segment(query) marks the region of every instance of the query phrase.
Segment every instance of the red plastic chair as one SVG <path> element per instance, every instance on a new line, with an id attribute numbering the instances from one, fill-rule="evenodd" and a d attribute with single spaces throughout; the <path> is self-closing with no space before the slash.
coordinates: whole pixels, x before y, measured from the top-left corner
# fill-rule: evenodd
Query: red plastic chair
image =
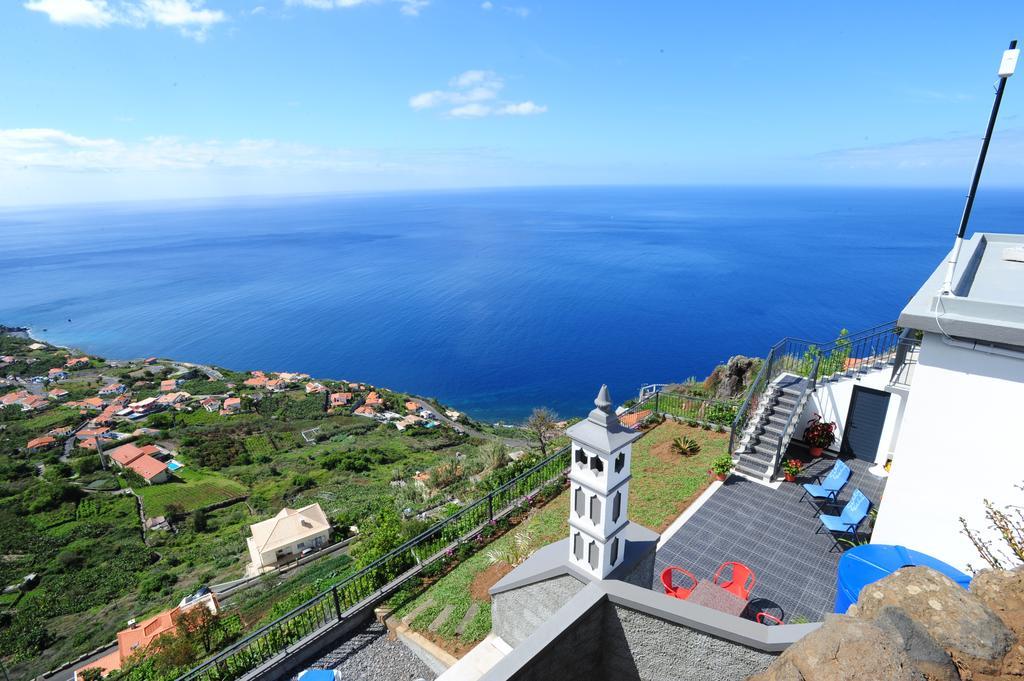
<path id="1" fill-rule="evenodd" d="M 661 581 L 665 589 L 665 593 L 679 599 L 687 599 L 697 585 L 697 581 L 693 574 L 682 568 L 674 566 L 670 566 L 661 572 Z M 690 586 L 673 585 L 673 571 L 678 572 L 687 577 L 692 582 Z"/>
<path id="2" fill-rule="evenodd" d="M 726 590 L 743 599 L 747 600 L 754 587 L 756 579 L 752 570 L 748 567 L 741 563 L 735 562 L 725 562 L 718 569 L 713 578 L 713 582 Z M 731 578 L 725 581 L 720 581 L 722 578 L 722 574 L 727 568 L 731 568 Z"/>
<path id="3" fill-rule="evenodd" d="M 755 618 L 758 623 L 766 625 L 778 626 L 783 624 L 782 620 L 779 618 L 766 612 L 758 612 Z"/>

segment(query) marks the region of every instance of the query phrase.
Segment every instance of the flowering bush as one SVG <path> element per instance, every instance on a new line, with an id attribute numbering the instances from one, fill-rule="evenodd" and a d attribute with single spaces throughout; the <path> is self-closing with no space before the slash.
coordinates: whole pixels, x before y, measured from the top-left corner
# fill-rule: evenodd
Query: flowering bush
<path id="1" fill-rule="evenodd" d="M 802 467 L 801 462 L 795 459 L 786 459 L 784 462 L 782 467 L 785 473 L 792 476 L 798 475 Z"/>
<path id="2" fill-rule="evenodd" d="M 815 413 L 811 419 L 803 434 L 804 441 L 811 447 L 826 449 L 830 447 L 834 444 L 836 437 L 834 432 L 837 426 L 836 422 L 823 422 L 820 414 Z"/>

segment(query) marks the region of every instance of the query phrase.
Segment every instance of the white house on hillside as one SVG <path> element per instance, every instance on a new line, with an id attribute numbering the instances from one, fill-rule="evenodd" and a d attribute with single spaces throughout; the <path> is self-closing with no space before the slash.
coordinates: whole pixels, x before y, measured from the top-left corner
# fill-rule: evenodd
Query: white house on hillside
<path id="1" fill-rule="evenodd" d="M 875 462 L 874 473 L 886 475 L 883 465 L 892 462 L 872 536 L 872 543 L 906 545 L 935 556 L 962 569 L 985 567 L 971 541 L 962 533 L 961 517 L 988 539 L 997 539 L 984 515 L 986 498 L 999 506 L 1024 503 L 1024 466 L 1017 426 L 1024 407 L 1024 235 L 980 233 L 966 241 L 954 275 L 953 295 L 939 295 L 947 263 L 942 262 L 899 315 L 898 325 L 906 330 L 899 347 L 885 369 L 859 373 L 855 379 L 820 382 L 802 410 L 801 425 L 817 413 L 837 424 L 836 452 Z"/>
<path id="2" fill-rule="evenodd" d="M 907 544 L 964 568 L 969 563 L 982 568 L 977 551 L 961 530 L 959 518 L 963 516 L 972 529 L 987 530 L 983 503 L 986 498 L 1001 506 L 1024 502 L 1024 463 L 1018 425 L 1024 409 L 1024 235 L 978 233 L 965 243 L 954 277 L 953 295 L 939 295 L 946 263 L 942 263 L 899 315 L 899 325 L 922 331 L 918 360 L 908 366 L 904 408 L 892 414 L 893 462 L 872 540 L 876 543 Z"/>
<path id="3" fill-rule="evenodd" d="M 254 575 L 276 568 L 279 563 L 296 558 L 307 548 L 318 548 L 328 543 L 330 532 L 330 524 L 319 504 L 315 503 L 299 509 L 283 508 L 274 518 L 251 525 L 252 536 L 247 539 L 251 562 L 247 569 L 248 573 Z"/>

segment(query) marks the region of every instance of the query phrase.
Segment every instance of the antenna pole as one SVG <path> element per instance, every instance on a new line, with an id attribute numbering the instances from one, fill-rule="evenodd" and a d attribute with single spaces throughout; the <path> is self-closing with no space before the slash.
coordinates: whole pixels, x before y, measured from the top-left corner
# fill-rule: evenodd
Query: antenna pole
<path id="1" fill-rule="evenodd" d="M 1013 72 L 1012 68 L 1005 74 L 1002 65 L 993 105 L 970 188 L 953 248 L 950 254 L 947 270 L 940 295 L 952 295 L 952 283 L 954 272 L 962 246 L 963 239 L 969 220 L 997 117 L 1007 80 Z M 1018 40 L 1012 40 L 1009 47 L 1009 51 L 1016 50 Z"/>

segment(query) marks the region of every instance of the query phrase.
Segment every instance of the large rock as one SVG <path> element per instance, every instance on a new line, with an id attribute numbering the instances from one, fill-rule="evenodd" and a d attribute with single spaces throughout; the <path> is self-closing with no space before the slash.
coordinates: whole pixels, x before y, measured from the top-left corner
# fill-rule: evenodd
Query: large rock
<path id="1" fill-rule="evenodd" d="M 744 394 L 746 388 L 755 377 L 757 371 L 760 367 L 761 360 L 742 356 L 734 356 L 729 358 L 726 364 L 717 366 L 704 384 L 714 390 L 714 398 L 719 399 L 730 399 Z"/>
<path id="2" fill-rule="evenodd" d="M 971 582 L 970 591 L 995 613 L 1019 638 L 1024 634 L 1024 566 L 1011 570 L 984 570 L 978 573 Z"/>
<path id="3" fill-rule="evenodd" d="M 925 567 L 908 567 L 863 588 L 856 606 L 856 615 L 865 620 L 875 620 L 887 608 L 898 608 L 917 624 L 942 648 L 950 654 L 958 667 L 982 674 L 999 673 L 1003 658 L 1011 648 L 1015 638 L 1010 630 L 996 614 L 977 596 L 965 590 L 940 573 Z"/>
<path id="4" fill-rule="evenodd" d="M 927 678 L 917 669 L 899 641 L 888 632 L 870 622 L 840 615 L 826 617 L 825 624 L 787 649 L 763 673 L 750 677 L 750 681 L 923 681 Z"/>
<path id="5" fill-rule="evenodd" d="M 961 681 L 961 675 L 948 653 L 934 641 L 921 625 L 916 622 L 904 611 L 894 607 L 884 607 L 873 622 L 896 642 L 900 644 L 915 667 L 923 673 L 929 681 Z"/>

